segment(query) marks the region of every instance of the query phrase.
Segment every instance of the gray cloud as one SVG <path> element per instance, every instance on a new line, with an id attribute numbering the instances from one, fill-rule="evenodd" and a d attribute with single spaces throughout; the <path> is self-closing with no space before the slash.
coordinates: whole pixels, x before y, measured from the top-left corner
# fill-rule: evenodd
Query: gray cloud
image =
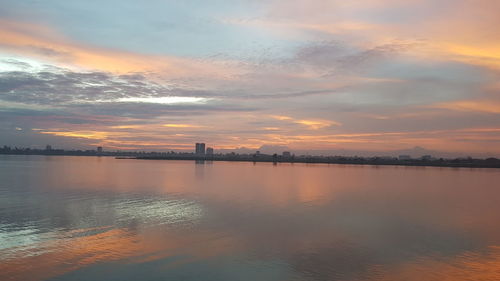
<path id="1" fill-rule="evenodd" d="M 226 95 L 220 94 L 214 94 L 210 91 L 175 88 L 161 85 L 147 79 L 141 72 L 118 76 L 102 72 L 76 72 L 51 66 L 36 72 L 29 64 L 10 59 L 8 63 L 28 68 L 26 71 L 14 71 L 0 72 L 0 117 L 11 124 L 21 124 L 27 127 L 35 127 L 40 123 L 58 124 L 88 124 L 111 125 L 123 122 L 123 118 L 133 118 L 137 120 L 152 120 L 158 117 L 177 117 L 202 116 L 214 113 L 237 112 L 251 112 L 259 109 L 254 106 L 247 106 L 220 98 Z M 119 98 L 142 97 L 167 97 L 170 96 L 203 97 L 212 99 L 205 103 L 189 104 L 162 104 L 131 102 L 119 102 Z"/>

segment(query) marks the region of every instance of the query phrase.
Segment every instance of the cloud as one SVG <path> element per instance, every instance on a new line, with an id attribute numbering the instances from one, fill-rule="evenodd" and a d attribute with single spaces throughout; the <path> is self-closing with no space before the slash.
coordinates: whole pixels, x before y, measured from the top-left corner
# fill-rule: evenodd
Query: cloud
<path id="1" fill-rule="evenodd" d="M 32 57 L 44 60 L 62 67 L 83 70 L 100 71 L 127 74 L 138 72 L 159 74 L 163 77 L 175 78 L 210 77 L 214 79 L 226 79 L 234 75 L 243 73 L 232 62 L 194 59 L 163 55 L 148 55 L 129 52 L 121 50 L 97 47 L 71 41 L 44 24 L 36 24 L 0 19 L 0 48 L 16 55 Z"/>
<path id="2" fill-rule="evenodd" d="M 483 127 L 495 124 L 494 119 L 483 117 L 471 118 L 469 111 L 456 111 L 462 115 L 452 114 L 432 106 L 400 106 L 402 94 L 387 87 L 382 91 L 384 85 L 404 85 L 408 87 L 417 87 L 413 92 L 429 86 L 429 82 L 411 76 L 421 72 L 405 74 L 394 72 L 405 80 L 391 81 L 389 76 L 381 80 L 335 90 L 317 90 L 284 92 L 271 89 L 267 94 L 248 92 L 217 91 L 217 88 L 201 91 L 159 84 L 140 74 L 119 75 L 103 72 L 77 72 L 55 67 L 46 67 L 39 70 L 9 71 L 0 73 L 0 116 L 13 130 L 17 127 L 29 130 L 34 127 L 31 138 L 33 142 L 58 143 L 55 139 L 50 142 L 49 137 L 73 140 L 68 142 L 103 146 L 115 149 L 191 149 L 191 143 L 199 141 L 201 135 L 206 142 L 219 149 L 240 146 L 256 149 L 265 144 L 289 146 L 292 150 L 321 149 L 326 150 L 335 148 L 375 150 L 412 147 L 419 145 L 434 149 L 480 151 L 485 149 L 482 144 L 499 142 L 497 132 L 480 130 L 456 131 L 465 125 Z M 159 98 L 164 97 L 202 98 L 207 101 L 202 103 L 146 103 L 128 99 Z M 478 81 L 465 71 L 463 85 L 473 85 Z M 423 99 L 423 104 L 436 100 L 435 96 L 415 95 L 415 99 Z M 373 97 L 379 90 L 378 104 L 373 104 L 365 95 Z M 455 82 L 449 71 L 441 80 Z M 496 87 L 494 83 L 484 91 L 495 92 Z M 269 103 L 269 99 L 278 99 L 279 103 Z M 429 124 L 431 116 L 440 117 Z M 386 97 L 387 101 L 381 102 L 380 97 Z"/>
<path id="3" fill-rule="evenodd" d="M 179 90 L 145 79 L 141 74 L 127 75 L 115 75 L 103 72 L 76 72 L 65 69 L 52 67 L 50 70 L 46 68 L 40 71 L 14 71 L 0 72 L 0 100 L 13 103 L 59 106 L 76 106 L 88 103 L 94 104 L 107 102 L 112 103 L 135 103 L 172 104 L 207 103 L 208 99 L 204 97 L 189 96 L 192 92 Z"/>
<path id="4" fill-rule="evenodd" d="M 466 101 L 456 101 L 431 105 L 431 107 L 447 109 L 452 110 L 462 111 L 479 112 L 485 113 L 500 114 L 500 103 L 496 102 L 489 101 L 473 100 L 468 100 L 470 101 L 464 100 Z"/>
<path id="5" fill-rule="evenodd" d="M 332 40 L 349 42 L 352 48 L 369 48 L 387 44 L 395 40 L 421 43 L 419 47 L 410 51 L 426 60 L 445 59 L 492 67 L 498 69 L 500 65 L 500 43 L 497 30 L 493 27 L 500 24 L 496 11 L 500 8 L 496 0 L 468 1 L 464 0 L 456 1 L 445 0 L 435 1 L 408 1 L 378 0 L 347 3 L 343 1 L 331 1 L 317 0 L 313 1 L 297 0 L 295 1 L 274 1 L 267 5 L 267 13 L 256 18 L 242 19 L 233 18 L 224 22 L 231 24 L 250 26 L 263 30 L 271 30 L 275 36 L 294 40 L 317 41 Z"/>
<path id="6" fill-rule="evenodd" d="M 269 117 L 282 121 L 285 121 L 306 126 L 307 128 L 312 130 L 316 130 L 332 126 L 340 126 L 342 125 L 338 122 L 331 120 L 314 119 L 312 120 L 300 119 L 296 119 L 289 116 L 277 115 L 273 115 Z"/>
<path id="7" fill-rule="evenodd" d="M 301 124 L 306 126 L 313 130 L 317 130 L 322 128 L 329 127 L 335 125 L 335 126 L 339 126 L 342 125 L 338 122 L 329 120 L 295 120 L 294 122 L 298 124 Z"/>
<path id="8" fill-rule="evenodd" d="M 95 35 L 104 32 L 91 24 L 84 33 L 70 33 L 78 22 L 68 22 L 68 29 L 49 13 L 34 9 L 32 18 L 21 16 L 7 18 L 6 14 L 16 15 L 16 5 L 9 5 L 9 12 L 0 15 L 0 109 L 1 125 L 9 132 L 18 127 L 32 134 L 34 144 L 46 143 L 50 139 L 79 140 L 82 145 L 98 143 L 119 148 L 141 148 L 141 139 L 145 147 L 190 147 L 190 143 L 202 139 L 222 148 L 246 146 L 253 149 L 265 144 L 286 145 L 291 148 L 380 150 L 393 146 L 399 148 L 422 146 L 428 148 L 479 152 L 486 149 L 484 144 L 498 142 L 496 133 L 472 129 L 494 128 L 498 122 L 498 41 L 496 1 L 405 1 L 385 0 L 351 1 L 295 0 L 291 1 L 259 1 L 252 4 L 256 9 L 242 10 L 237 13 L 210 13 L 210 25 L 217 25 L 218 34 L 201 37 L 195 47 L 200 53 L 191 57 L 172 56 L 170 46 L 180 49 L 183 32 L 199 33 L 210 29 L 187 26 L 181 21 L 168 28 L 177 29 L 176 37 L 162 29 L 165 23 L 156 23 L 155 31 L 139 40 L 110 42 Z M 162 36 L 161 51 L 143 53 L 151 47 L 140 48 L 144 38 Z M 222 42 L 212 55 L 204 49 L 215 42 Z M 208 14 L 195 15 L 206 21 Z M 237 44 L 229 49 L 226 40 Z M 245 42 L 256 39 L 249 48 Z M 113 14 L 118 22 L 123 19 Z"/>
<path id="9" fill-rule="evenodd" d="M 173 128 L 198 128 L 202 127 L 202 126 L 190 124 L 163 124 L 164 127 Z"/>
<path id="10" fill-rule="evenodd" d="M 180 104 L 199 103 L 203 103 L 207 102 L 207 99 L 199 97 L 186 97 L 172 96 L 169 96 L 165 97 L 133 97 L 121 98 L 115 101 L 118 102 L 131 102 L 146 103 L 169 104 Z"/>

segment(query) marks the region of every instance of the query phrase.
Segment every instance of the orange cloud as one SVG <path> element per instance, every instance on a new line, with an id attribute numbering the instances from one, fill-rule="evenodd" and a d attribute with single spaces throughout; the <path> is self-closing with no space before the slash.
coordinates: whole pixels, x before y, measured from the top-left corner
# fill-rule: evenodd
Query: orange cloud
<path id="1" fill-rule="evenodd" d="M 199 128 L 203 126 L 188 124 L 164 124 L 161 126 L 172 128 Z"/>
<path id="2" fill-rule="evenodd" d="M 335 121 L 322 119 L 312 119 L 308 120 L 304 119 L 298 120 L 300 119 L 295 119 L 289 116 L 277 115 L 272 115 L 269 117 L 282 121 L 289 121 L 298 124 L 304 125 L 308 127 L 309 129 L 316 130 L 327 127 L 335 125 L 336 126 L 341 126 L 341 123 Z"/>
<path id="3" fill-rule="evenodd" d="M 314 1 L 298 0 L 294 1 L 277 2 L 271 5 L 271 13 L 268 19 L 227 19 L 222 22 L 230 24 L 251 26 L 260 29 L 264 32 L 273 31 L 279 36 L 321 40 L 343 40 L 352 45 L 367 49 L 391 43 L 395 40 L 399 42 L 418 42 L 418 46 L 405 51 L 409 54 L 429 61 L 436 60 L 450 60 L 496 68 L 500 68 L 500 37 L 496 26 L 500 26 L 500 19 L 497 14 L 500 7 L 499 1 L 487 0 L 450 2 L 447 9 L 442 11 L 439 17 L 425 17 L 425 13 L 431 15 L 436 12 L 434 1 L 405 1 L 383 0 L 353 1 L 328 1 L 318 0 Z M 377 21 L 376 18 L 385 13 L 393 13 L 399 10 L 404 13 L 416 10 L 422 12 L 423 16 L 421 21 L 409 24 L 405 21 L 392 23 Z M 374 20 L 370 15 L 375 15 Z"/>
<path id="4" fill-rule="evenodd" d="M 114 49 L 100 48 L 86 45 L 68 40 L 47 26 L 14 21 L 0 20 L 0 48 L 14 54 L 33 57 L 53 62 L 63 67 L 73 68 L 94 69 L 102 71 L 118 73 L 141 72 L 147 73 L 152 72 L 160 73 L 169 77 L 180 77 L 185 76 L 194 77 L 199 76 L 225 79 L 233 75 L 242 74 L 241 70 L 233 65 L 228 61 L 205 61 L 169 56 L 157 56 L 133 53 Z"/>
<path id="5" fill-rule="evenodd" d="M 109 128 L 116 129 L 137 129 L 142 127 L 142 125 L 118 125 L 116 126 L 112 126 Z"/>
<path id="6" fill-rule="evenodd" d="M 500 103 L 492 101 L 485 101 L 477 100 L 479 101 L 469 100 L 459 101 L 435 104 L 430 107 L 461 111 L 468 111 L 479 112 L 499 114 L 500 112 Z"/>
<path id="7" fill-rule="evenodd" d="M 271 117 L 278 120 L 293 120 L 293 118 L 288 116 L 280 115 L 272 115 Z"/>
<path id="8" fill-rule="evenodd" d="M 101 140 L 106 139 L 112 134 L 111 132 L 99 131 L 41 131 L 38 133 L 45 134 L 67 137 L 80 138 L 97 140 Z"/>
<path id="9" fill-rule="evenodd" d="M 286 145 L 293 149 L 326 149 L 341 148 L 359 150 L 389 150 L 420 146 L 435 150 L 450 151 L 484 152 L 484 143 L 500 142 L 500 128 L 480 127 L 448 130 L 411 131 L 352 133 L 321 134 L 321 130 L 312 128 L 316 126 L 322 127 L 326 124 L 308 124 L 310 130 L 306 131 L 299 128 L 285 128 L 271 127 L 265 128 L 269 133 L 264 135 L 260 131 L 243 133 L 237 136 L 231 131 L 217 130 L 217 134 L 210 134 L 205 137 L 205 142 L 222 149 L 232 149 L 238 147 L 244 147 L 256 149 L 265 144 L 280 145 Z M 93 141 L 92 145 L 99 145 L 111 149 L 131 149 L 136 150 L 141 148 L 160 150 L 166 149 L 191 150 L 196 136 L 191 134 L 186 134 L 184 130 L 189 130 L 198 127 L 187 123 L 173 123 L 174 126 L 165 126 L 161 124 L 154 124 L 113 126 L 105 126 L 91 129 L 87 126 L 82 126 L 78 129 L 38 129 L 36 133 L 72 138 L 76 138 Z M 487 150 L 491 153 L 500 153 L 500 149 L 490 146 Z M 292 119 L 292 123 L 302 120 Z M 170 129 L 176 129 L 173 134 Z"/>
<path id="10" fill-rule="evenodd" d="M 295 123 L 305 125 L 309 127 L 311 129 L 316 130 L 334 125 L 338 126 L 342 125 L 338 122 L 337 122 L 329 120 L 321 120 L 317 119 L 315 120 L 298 120 L 294 121 Z"/>

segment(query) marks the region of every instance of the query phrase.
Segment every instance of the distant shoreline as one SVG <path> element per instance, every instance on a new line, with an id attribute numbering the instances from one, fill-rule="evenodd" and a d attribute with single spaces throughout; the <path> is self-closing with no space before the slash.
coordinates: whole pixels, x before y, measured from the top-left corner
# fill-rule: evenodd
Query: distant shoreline
<path id="1" fill-rule="evenodd" d="M 253 154 L 228 154 L 198 155 L 191 153 L 180 153 L 176 154 L 160 153 L 141 153 L 119 152 L 109 152 L 97 153 L 94 151 L 85 151 L 81 152 L 73 151 L 21 151 L 8 153 L 0 151 L 0 155 L 29 155 L 52 156 L 86 156 L 113 157 L 116 159 L 158 160 L 176 160 L 201 161 L 251 162 L 274 163 L 294 163 L 317 164 L 361 165 L 388 166 L 440 167 L 459 168 L 500 168 L 500 159 L 494 158 L 481 159 L 467 158 L 445 159 L 441 158 L 423 159 L 399 159 L 395 157 L 355 157 L 333 156 L 297 156 L 285 157 L 281 155 Z"/>
<path id="2" fill-rule="evenodd" d="M 212 157 L 208 156 L 204 157 L 203 156 L 165 157 L 146 156 L 144 157 L 115 157 L 119 159 L 156 160 L 177 160 L 200 161 L 215 161 L 238 162 L 250 162 L 273 163 L 293 163 L 316 164 L 329 164 L 352 165 L 399 166 L 432 167 L 466 168 L 500 168 L 500 160 L 498 159 L 488 161 L 487 159 L 471 159 L 470 162 L 458 162 L 461 161 L 456 159 L 438 160 L 427 160 L 413 159 L 409 160 L 385 159 L 377 157 L 369 158 L 341 157 L 317 157 L 284 158 L 270 159 L 269 157 L 265 158 L 244 157 L 240 156 L 233 157 L 229 156 L 218 156 Z"/>

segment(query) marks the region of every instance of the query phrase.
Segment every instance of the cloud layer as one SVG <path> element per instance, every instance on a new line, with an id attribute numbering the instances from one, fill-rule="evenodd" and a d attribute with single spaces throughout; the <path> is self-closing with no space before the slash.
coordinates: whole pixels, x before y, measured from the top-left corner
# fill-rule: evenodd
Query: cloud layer
<path id="1" fill-rule="evenodd" d="M 293 150 L 330 150 L 387 151 L 417 146 L 462 154 L 500 156 L 500 37 L 496 28 L 500 23 L 495 12 L 499 7 L 495 1 L 408 1 L 374 0 L 359 2 L 298 0 L 259 2 L 236 1 L 215 8 L 188 2 L 184 6 L 173 3 L 156 3 L 146 8 L 148 16 L 129 17 L 131 11 L 90 2 L 85 7 L 96 20 L 83 27 L 88 20 L 80 5 L 57 2 L 27 8 L 25 4 L 1 0 L 6 9 L 0 15 L 0 144 L 38 146 L 49 144 L 79 148 L 101 145 L 111 149 L 191 149 L 193 142 L 204 141 L 218 149 L 245 147 L 256 149 L 264 145 L 285 146 Z M 155 10 L 167 10 L 180 20 L 172 25 L 162 22 Z M 122 29 L 138 21 L 134 28 Z M 106 31 L 113 40 L 101 35 Z"/>

